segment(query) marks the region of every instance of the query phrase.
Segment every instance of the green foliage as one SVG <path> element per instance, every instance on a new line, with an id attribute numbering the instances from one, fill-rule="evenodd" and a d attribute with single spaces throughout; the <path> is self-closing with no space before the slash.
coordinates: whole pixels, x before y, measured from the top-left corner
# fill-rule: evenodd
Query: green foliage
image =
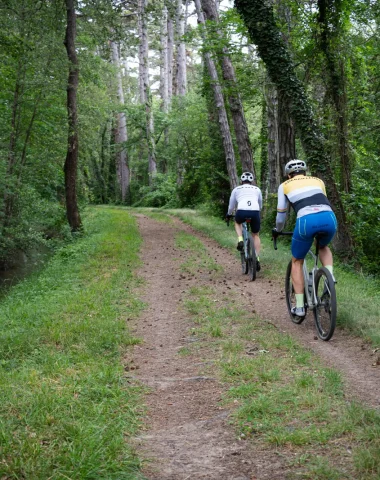
<path id="1" fill-rule="evenodd" d="M 158 173 L 153 177 L 151 186 L 138 185 L 131 182 L 131 191 L 136 190 L 133 194 L 133 198 L 141 198 L 133 206 L 156 207 L 175 208 L 179 206 L 179 202 L 177 194 L 177 185 L 175 175 L 166 175 Z"/>

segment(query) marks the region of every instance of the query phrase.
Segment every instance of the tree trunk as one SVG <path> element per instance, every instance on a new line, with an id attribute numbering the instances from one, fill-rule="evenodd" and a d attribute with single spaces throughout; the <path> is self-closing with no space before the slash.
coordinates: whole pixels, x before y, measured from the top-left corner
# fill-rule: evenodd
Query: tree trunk
<path id="1" fill-rule="evenodd" d="M 344 255 L 351 255 L 353 250 L 351 235 L 340 195 L 335 182 L 330 159 L 325 150 L 323 135 L 315 120 L 304 89 L 295 72 L 295 68 L 285 44 L 282 39 L 274 18 L 273 9 L 262 0 L 235 0 L 235 6 L 242 17 L 252 39 L 257 45 L 259 54 L 265 63 L 272 81 L 276 84 L 278 90 L 283 92 L 290 109 L 291 114 L 294 119 L 304 147 L 310 168 L 325 181 L 328 192 L 329 198 L 334 206 L 339 225 L 339 230 L 334 245 L 339 252 Z"/>
<path id="2" fill-rule="evenodd" d="M 154 135 L 154 122 L 152 104 L 152 98 L 149 81 L 149 57 L 148 40 L 146 18 L 146 10 L 147 0 L 139 0 L 139 4 L 138 17 L 139 21 L 140 55 L 140 73 L 139 77 L 142 82 L 142 86 L 140 83 L 140 95 L 141 103 L 145 104 L 146 122 L 146 134 L 148 149 L 148 167 L 149 181 L 151 182 L 157 171 L 156 156 L 156 149 Z"/>
<path id="3" fill-rule="evenodd" d="M 326 60 L 330 99 L 331 97 L 335 109 L 336 125 L 339 147 L 340 169 L 341 186 L 346 193 L 350 192 L 352 188 L 351 174 L 352 168 L 352 161 L 349 149 L 348 140 L 347 97 L 346 86 L 346 78 L 344 66 L 344 62 L 339 55 L 338 45 L 334 45 L 334 38 L 339 41 L 342 19 L 341 8 L 335 0 L 318 0 L 318 5 L 319 13 L 318 17 L 319 33 L 319 44 Z M 335 31 L 331 32 L 335 27 Z"/>
<path id="4" fill-rule="evenodd" d="M 72 232 L 79 231 L 82 225 L 77 203 L 76 183 L 77 179 L 78 149 L 79 143 L 78 138 L 77 105 L 77 91 L 79 80 L 79 74 L 78 61 L 75 48 L 76 30 L 76 21 L 75 4 L 74 0 L 66 0 L 67 18 L 67 23 L 65 39 L 64 43 L 66 48 L 69 61 L 70 62 L 67 89 L 67 100 L 68 122 L 69 129 L 68 136 L 68 148 L 64 167 L 65 181 L 66 207 L 68 221 Z"/>
<path id="5" fill-rule="evenodd" d="M 253 159 L 252 149 L 243 107 L 238 87 L 234 68 L 230 57 L 226 47 L 219 47 L 216 52 L 220 61 L 224 82 L 226 89 L 232 118 L 241 162 L 243 171 L 248 171 L 253 173 L 256 179 L 256 174 Z M 219 24 L 219 18 L 217 8 L 214 0 L 201 0 L 203 11 L 206 19 L 215 23 L 215 32 L 219 40 L 218 45 L 224 45 L 226 40 Z"/>
<path id="6" fill-rule="evenodd" d="M 170 11 L 168 13 L 167 32 L 168 30 L 168 48 L 167 52 L 168 64 L 168 101 L 170 105 L 173 94 L 173 69 L 174 47 L 174 28 L 173 21 Z"/>
<path id="7" fill-rule="evenodd" d="M 123 204 L 126 200 L 130 185 L 130 174 L 128 162 L 128 157 L 126 147 L 126 143 L 128 139 L 127 132 L 126 116 L 124 112 L 119 112 L 117 115 L 117 126 L 115 140 L 117 147 L 116 161 L 117 165 L 116 171 L 120 190 L 120 196 Z M 117 95 L 120 106 L 123 107 L 125 103 L 120 65 L 118 46 L 115 42 L 111 42 L 112 57 L 113 63 L 117 70 Z"/>
<path id="8" fill-rule="evenodd" d="M 185 22 L 183 10 L 182 5 L 182 0 L 177 0 L 176 22 L 177 40 L 177 57 L 176 80 L 176 93 L 178 96 L 182 96 L 186 95 L 187 85 L 186 56 L 186 48 L 185 43 L 183 38 L 185 33 Z"/>
<path id="9" fill-rule="evenodd" d="M 236 164 L 231 133 L 228 121 L 222 89 L 220 85 L 217 70 L 214 61 L 213 61 L 209 52 L 205 52 L 204 55 L 205 60 L 208 70 L 214 94 L 215 103 L 218 113 L 219 124 L 221 133 L 226 160 L 227 170 L 228 172 L 231 189 L 235 188 L 238 184 L 238 178 L 236 168 Z M 201 7 L 200 0 L 194 0 L 195 2 L 198 18 L 198 22 L 204 26 L 205 21 Z M 202 34 L 205 38 L 205 33 Z"/>
<path id="10" fill-rule="evenodd" d="M 279 159 L 279 142 L 278 101 L 277 90 L 273 84 L 269 83 L 266 92 L 267 117 L 268 145 L 268 188 L 269 194 L 277 193 L 278 187 L 281 182 L 282 175 L 281 174 Z"/>
<path id="11" fill-rule="evenodd" d="M 162 12 L 161 35 L 161 51 L 160 74 L 160 91 L 162 102 L 162 110 L 164 113 L 168 113 L 169 102 L 168 87 L 169 80 L 168 77 L 168 11 L 165 5 Z"/>

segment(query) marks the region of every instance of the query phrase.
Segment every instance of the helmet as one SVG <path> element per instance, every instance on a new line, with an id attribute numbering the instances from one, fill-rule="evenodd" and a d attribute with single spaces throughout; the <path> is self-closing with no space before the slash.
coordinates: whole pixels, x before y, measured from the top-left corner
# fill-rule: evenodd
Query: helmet
<path id="1" fill-rule="evenodd" d="M 248 172 L 244 172 L 241 176 L 241 181 L 243 182 L 247 181 L 249 182 L 253 182 L 254 178 L 252 173 Z"/>
<path id="2" fill-rule="evenodd" d="M 306 174 L 307 167 L 305 162 L 301 160 L 293 159 L 295 160 L 290 160 L 285 166 L 285 174 L 288 175 L 292 173 L 296 173 L 305 172 Z"/>

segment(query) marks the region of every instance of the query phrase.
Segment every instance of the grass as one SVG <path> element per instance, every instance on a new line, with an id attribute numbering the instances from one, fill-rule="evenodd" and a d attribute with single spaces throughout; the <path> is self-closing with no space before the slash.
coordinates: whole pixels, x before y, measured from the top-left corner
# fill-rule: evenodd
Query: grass
<path id="1" fill-rule="evenodd" d="M 290 470 L 285 478 L 295 478 L 319 480 L 326 479 L 374 480 L 379 478 L 380 468 L 380 413 L 346 401 L 344 394 L 344 387 L 339 371 L 322 366 L 317 357 L 297 343 L 293 338 L 280 332 L 257 317 L 252 318 L 249 313 L 240 307 L 238 298 L 218 298 L 214 288 L 200 286 L 189 289 L 184 305 L 193 316 L 196 325 L 195 334 L 206 342 L 212 337 L 221 380 L 230 385 L 222 403 L 233 406 L 233 418 L 238 437 L 264 443 L 275 448 L 277 453 L 286 459 Z M 215 337 L 210 327 L 217 318 L 221 329 L 221 334 Z M 352 452 L 348 454 L 347 444 Z"/>
<path id="2" fill-rule="evenodd" d="M 86 217 L 86 234 L 58 252 L 43 271 L 14 287 L 0 304 L 0 425 L 1 447 L 0 478 L 53 479 L 128 479 L 141 478 L 139 472 L 140 463 L 126 439 L 138 431 L 143 411 L 141 404 L 142 389 L 128 383 L 124 373 L 122 358 L 129 346 L 139 342 L 128 330 L 126 320 L 136 317 L 143 306 L 133 292 L 139 283 L 132 271 L 139 265 L 138 253 L 140 239 L 134 219 L 122 210 L 90 210 Z"/>

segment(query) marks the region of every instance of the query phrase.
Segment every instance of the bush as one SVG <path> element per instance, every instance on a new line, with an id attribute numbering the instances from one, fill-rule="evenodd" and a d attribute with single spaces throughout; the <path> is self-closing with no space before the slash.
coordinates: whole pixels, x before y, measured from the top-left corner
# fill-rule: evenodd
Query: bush
<path id="1" fill-rule="evenodd" d="M 175 208 L 179 207 L 179 204 L 176 179 L 174 175 L 169 175 L 157 173 L 152 181 L 152 185 L 148 186 L 141 186 L 138 190 L 138 196 L 141 198 L 132 206 L 154 207 L 158 208 L 162 207 L 171 208 Z M 135 188 L 137 185 L 131 185 L 131 189 Z"/>

